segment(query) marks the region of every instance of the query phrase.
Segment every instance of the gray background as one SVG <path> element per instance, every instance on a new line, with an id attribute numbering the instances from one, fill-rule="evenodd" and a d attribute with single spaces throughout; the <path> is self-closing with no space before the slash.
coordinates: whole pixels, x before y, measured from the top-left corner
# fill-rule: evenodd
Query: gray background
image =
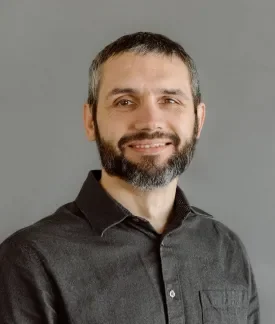
<path id="1" fill-rule="evenodd" d="M 82 124 L 82 107 L 87 95 L 88 67 L 94 55 L 105 45 L 123 34 L 142 30 L 162 33 L 180 42 L 195 59 L 200 74 L 204 99 L 207 105 L 207 119 L 193 164 L 181 179 L 180 185 L 185 191 L 191 203 L 204 209 L 229 226 L 240 235 L 249 253 L 256 277 L 260 296 L 263 323 L 274 323 L 275 278 L 274 159 L 274 131 L 275 25 L 274 16 L 275 4 L 273 0 L 236 0 L 232 1 L 210 0 L 175 0 L 163 1 L 134 0 L 99 1 L 77 0 L 0 0 L 0 151 L 1 156 L 0 175 L 0 241 L 13 232 L 51 213 L 59 206 L 75 198 L 89 170 L 100 166 L 95 145 L 86 141 Z"/>

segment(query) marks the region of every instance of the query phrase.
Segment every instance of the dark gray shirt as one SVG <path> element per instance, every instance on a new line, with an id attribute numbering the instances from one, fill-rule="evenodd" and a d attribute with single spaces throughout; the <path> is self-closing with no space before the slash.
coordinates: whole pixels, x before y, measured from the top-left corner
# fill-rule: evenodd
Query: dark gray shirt
<path id="1" fill-rule="evenodd" d="M 110 323 L 129 324 L 202 324 L 231 324 L 259 323 L 259 303 L 253 273 L 244 247 L 237 235 L 211 216 L 199 209 L 189 205 L 181 189 L 177 188 L 174 210 L 175 215 L 163 234 L 158 234 L 148 222 L 132 214 L 109 196 L 99 183 L 101 171 L 96 170 L 90 172 L 76 200 L 61 207 L 52 215 L 45 218 L 32 225 L 17 232 L 4 241 L 0 247 L 0 322 L 4 324 L 41 324 L 45 323 L 96 324 Z"/>

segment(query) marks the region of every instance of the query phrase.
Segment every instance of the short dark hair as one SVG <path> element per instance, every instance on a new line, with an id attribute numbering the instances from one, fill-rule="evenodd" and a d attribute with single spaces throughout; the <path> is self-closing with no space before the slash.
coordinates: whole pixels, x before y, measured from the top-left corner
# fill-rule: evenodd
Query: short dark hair
<path id="1" fill-rule="evenodd" d="M 96 117 L 96 113 L 98 100 L 98 96 L 100 84 L 100 70 L 103 64 L 110 58 L 126 52 L 133 52 L 141 55 L 145 55 L 149 53 L 163 54 L 167 56 L 175 55 L 182 59 L 182 60 L 186 65 L 189 71 L 190 77 L 190 81 L 195 111 L 196 113 L 198 104 L 201 102 L 201 95 L 198 74 L 195 64 L 193 60 L 179 43 L 176 42 L 163 35 L 149 32 L 139 32 L 131 34 L 124 35 L 108 45 L 96 55 L 89 69 L 89 86 L 87 103 L 91 106 L 94 119 Z"/>

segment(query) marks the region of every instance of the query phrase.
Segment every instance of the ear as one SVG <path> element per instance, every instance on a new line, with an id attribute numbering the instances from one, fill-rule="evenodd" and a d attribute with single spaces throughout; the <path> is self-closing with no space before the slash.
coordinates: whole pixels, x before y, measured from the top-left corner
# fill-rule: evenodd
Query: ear
<path id="1" fill-rule="evenodd" d="M 93 119 L 91 106 L 87 103 L 85 103 L 83 107 L 83 118 L 85 130 L 86 135 L 89 141 L 94 141 L 95 139 L 95 130 L 94 123 Z"/>
<path id="2" fill-rule="evenodd" d="M 204 103 L 200 103 L 197 108 L 198 124 L 199 124 L 198 127 L 198 132 L 197 139 L 201 138 L 200 137 L 201 132 L 204 124 L 206 112 L 206 107 Z"/>

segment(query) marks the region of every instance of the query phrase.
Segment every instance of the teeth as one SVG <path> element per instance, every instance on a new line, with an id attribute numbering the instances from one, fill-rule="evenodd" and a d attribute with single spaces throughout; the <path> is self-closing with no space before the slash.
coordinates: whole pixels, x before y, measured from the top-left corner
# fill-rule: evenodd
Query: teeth
<path id="1" fill-rule="evenodd" d="M 158 144 L 144 145 L 134 145 L 135 148 L 145 148 L 160 147 L 165 146 L 165 145 L 163 142 L 162 144 Z"/>

